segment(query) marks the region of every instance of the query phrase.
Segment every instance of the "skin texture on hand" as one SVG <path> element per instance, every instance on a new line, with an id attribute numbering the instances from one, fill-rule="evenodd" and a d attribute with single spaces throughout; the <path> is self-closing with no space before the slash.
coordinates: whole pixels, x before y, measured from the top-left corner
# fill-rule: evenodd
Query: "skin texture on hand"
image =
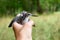
<path id="1" fill-rule="evenodd" d="M 19 24 L 16 22 L 13 23 L 13 29 L 15 36 L 16 40 L 32 40 L 32 25 L 34 24 L 32 20 L 30 20 L 30 21 L 26 23 L 23 25 Z"/>

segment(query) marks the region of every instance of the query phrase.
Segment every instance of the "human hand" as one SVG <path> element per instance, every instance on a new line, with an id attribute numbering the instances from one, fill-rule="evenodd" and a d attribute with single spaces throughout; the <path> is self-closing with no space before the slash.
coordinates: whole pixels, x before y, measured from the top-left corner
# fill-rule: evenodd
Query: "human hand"
<path id="1" fill-rule="evenodd" d="M 24 25 L 29 26 L 33 26 L 34 24 L 34 23 L 31 19 L 30 21 L 26 23 L 23 25 L 19 24 L 16 22 L 13 23 L 13 30 L 17 30 L 15 31 L 22 29 L 22 28 Z"/>
<path id="2" fill-rule="evenodd" d="M 21 35 L 26 35 L 27 37 L 26 33 L 28 33 L 28 35 L 31 35 L 32 31 L 32 27 L 34 24 L 35 23 L 31 20 L 23 25 L 19 24 L 16 22 L 13 23 L 13 29 L 16 39 L 20 39 Z M 23 39 L 23 38 L 22 37 L 22 39 Z"/>

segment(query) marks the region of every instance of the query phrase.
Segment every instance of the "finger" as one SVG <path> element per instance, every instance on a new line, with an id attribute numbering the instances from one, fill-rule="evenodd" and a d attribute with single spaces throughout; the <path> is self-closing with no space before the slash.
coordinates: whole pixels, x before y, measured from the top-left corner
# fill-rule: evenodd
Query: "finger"
<path id="1" fill-rule="evenodd" d="M 32 24 L 33 26 L 34 23 L 31 19 L 28 23 Z"/>
<path id="2" fill-rule="evenodd" d="M 14 28 L 20 28 L 24 25 L 19 24 L 16 22 L 14 22 L 13 25 Z"/>
<path id="3" fill-rule="evenodd" d="M 29 22 L 34 28 L 35 26 L 35 25 L 34 21 L 30 20 Z"/>

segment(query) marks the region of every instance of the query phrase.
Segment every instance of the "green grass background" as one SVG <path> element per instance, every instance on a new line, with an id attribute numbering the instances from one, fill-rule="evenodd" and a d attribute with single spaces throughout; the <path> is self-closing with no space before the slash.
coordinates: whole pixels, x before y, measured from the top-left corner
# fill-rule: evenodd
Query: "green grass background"
<path id="1" fill-rule="evenodd" d="M 60 12 L 56 12 L 53 14 L 46 15 L 44 14 L 37 17 L 31 17 L 31 18 L 35 23 L 36 27 L 33 27 L 33 31 L 32 36 L 33 36 L 33 40 L 60 40 Z M 3 17 L 1 18 L 0 19 L 0 40 L 15 40 L 14 33 L 12 29 L 13 28 L 8 28 L 8 26 L 10 22 L 13 17 Z"/>

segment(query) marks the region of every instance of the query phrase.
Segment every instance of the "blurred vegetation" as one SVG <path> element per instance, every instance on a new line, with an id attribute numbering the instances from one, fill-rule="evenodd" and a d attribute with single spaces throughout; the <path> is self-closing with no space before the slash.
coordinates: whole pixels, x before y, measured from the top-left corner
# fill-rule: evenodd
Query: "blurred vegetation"
<path id="1" fill-rule="evenodd" d="M 20 11 L 25 10 L 32 13 L 37 12 L 41 14 L 44 12 L 51 12 L 60 11 L 60 0 L 0 0 L 0 15 L 16 15 L 17 12 L 22 12 Z"/>
<path id="2" fill-rule="evenodd" d="M 32 33 L 33 37 L 33 40 L 60 40 L 60 12 L 56 12 L 59 11 L 60 11 L 60 0 L 0 0 L 0 22 L 1 20 L 0 25 L 0 40 L 15 40 L 14 36 L 13 31 L 10 27 L 9 29 L 8 26 L 10 22 L 13 18 L 13 16 L 20 12 L 24 10 L 35 14 L 35 13 L 39 15 L 40 14 L 44 14 L 37 17 L 31 17 L 31 19 L 33 19 L 36 25 L 37 26 L 33 28 L 33 35 Z M 49 15 L 44 15 L 47 14 L 48 14 L 49 12 Z M 54 12 L 55 12 L 55 13 L 54 14 Z M 1 16 L 2 16 L 2 17 L 1 18 Z M 5 17 L 6 16 L 8 17 Z"/>
<path id="3" fill-rule="evenodd" d="M 36 17 L 31 17 L 31 19 L 35 22 L 36 26 L 37 27 L 33 27 L 33 32 L 32 30 L 33 34 L 32 33 L 33 38 L 31 39 L 36 40 L 60 40 L 60 12 L 56 13 L 48 15 L 43 15 Z M 15 40 L 14 32 L 13 32 L 12 28 L 8 28 L 8 26 L 10 22 L 13 18 L 14 17 L 4 17 L 0 18 L 1 23 L 0 21 L 0 40 Z"/>

